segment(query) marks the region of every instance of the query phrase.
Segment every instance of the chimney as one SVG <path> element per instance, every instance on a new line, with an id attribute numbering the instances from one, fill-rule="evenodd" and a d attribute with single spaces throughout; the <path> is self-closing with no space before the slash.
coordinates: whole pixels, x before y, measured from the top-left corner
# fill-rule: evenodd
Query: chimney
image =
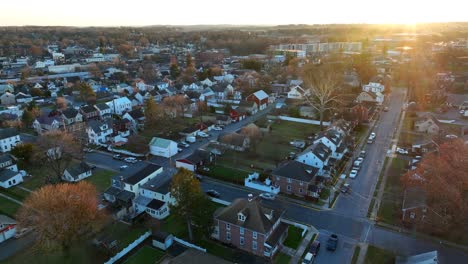
<path id="1" fill-rule="evenodd" d="M 253 194 L 248 194 L 248 200 L 250 203 L 253 199 Z"/>

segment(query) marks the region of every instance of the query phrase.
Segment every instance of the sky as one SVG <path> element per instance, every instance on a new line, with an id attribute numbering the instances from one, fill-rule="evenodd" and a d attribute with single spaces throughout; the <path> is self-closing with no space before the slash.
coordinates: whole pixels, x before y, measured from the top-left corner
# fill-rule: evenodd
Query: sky
<path id="1" fill-rule="evenodd" d="M 423 22 L 468 22 L 468 2 L 463 0 L 336 0 L 295 0 L 291 1 L 283 0 L 174 0 L 79 0 L 72 1 L 62 0 L 17 0 L 0 2 L 1 13 L 0 20 L 0 26 L 14 26 L 31 25 L 54 26 L 127 26 L 165 25 L 233 24 L 246 25 L 314 24 L 347 23 L 398 23 L 411 24 Z"/>

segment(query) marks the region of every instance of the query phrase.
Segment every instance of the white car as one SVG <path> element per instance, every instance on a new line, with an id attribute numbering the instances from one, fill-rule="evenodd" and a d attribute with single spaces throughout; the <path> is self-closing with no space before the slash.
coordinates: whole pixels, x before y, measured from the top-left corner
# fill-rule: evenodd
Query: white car
<path id="1" fill-rule="evenodd" d="M 356 170 L 351 170 L 349 174 L 349 176 L 352 180 L 353 179 L 357 176 L 358 171 Z"/>
<path id="2" fill-rule="evenodd" d="M 120 170 L 123 170 L 129 167 L 126 165 L 122 165 L 121 167 L 120 165 Z"/>
<path id="3" fill-rule="evenodd" d="M 179 145 L 185 148 L 188 148 L 190 145 L 187 143 L 183 141 L 184 142 L 179 142 Z"/>
<path id="4" fill-rule="evenodd" d="M 213 130 L 217 131 L 221 131 L 222 129 L 222 128 L 218 126 L 214 126 L 213 129 Z"/>
<path id="5" fill-rule="evenodd" d="M 209 135 L 203 132 L 199 132 L 198 135 L 199 136 L 203 138 L 205 138 L 209 137 Z"/>
<path id="6" fill-rule="evenodd" d="M 137 161 L 137 159 L 133 157 L 128 157 L 124 159 L 125 162 L 132 163 L 136 163 Z"/>
<path id="7" fill-rule="evenodd" d="M 261 193 L 259 196 L 264 199 L 269 200 L 273 200 L 275 199 L 275 195 L 270 193 Z"/>
<path id="8" fill-rule="evenodd" d="M 373 138 L 374 139 L 376 137 L 376 133 L 374 132 L 372 132 L 369 137 L 369 138 Z"/>
<path id="9" fill-rule="evenodd" d="M 408 151 L 402 148 L 397 148 L 396 151 L 398 153 L 404 155 L 408 154 Z"/>
<path id="10" fill-rule="evenodd" d="M 360 157 L 354 161 L 353 165 L 356 167 L 360 167 L 362 163 L 364 160 L 362 157 Z"/>
<path id="11" fill-rule="evenodd" d="M 458 138 L 458 136 L 453 134 L 449 134 L 445 136 L 446 138 L 450 139 L 454 139 Z"/>
<path id="12" fill-rule="evenodd" d="M 465 110 L 461 110 L 458 112 L 462 115 L 466 114 L 465 113 Z"/>

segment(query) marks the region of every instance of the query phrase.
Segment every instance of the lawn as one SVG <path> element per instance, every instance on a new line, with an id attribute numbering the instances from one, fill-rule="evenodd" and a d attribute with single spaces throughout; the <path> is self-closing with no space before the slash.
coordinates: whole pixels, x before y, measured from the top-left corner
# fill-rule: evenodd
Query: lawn
<path id="1" fill-rule="evenodd" d="M 106 226 L 100 233 L 100 235 L 109 235 L 118 241 L 117 245 L 118 245 L 119 250 L 123 249 L 147 231 L 146 228 L 139 226 L 130 226 L 120 222 L 113 222 Z"/>
<path id="2" fill-rule="evenodd" d="M 241 184 L 250 172 L 242 170 L 227 167 L 220 165 L 214 165 L 209 167 L 211 171 L 205 172 L 203 172 L 205 175 L 225 181 Z"/>
<path id="3" fill-rule="evenodd" d="M 22 189 L 17 186 L 16 186 L 6 189 L 0 188 L 0 193 L 2 193 L 12 198 L 17 200 L 22 201 L 31 194 L 29 192 Z"/>
<path id="4" fill-rule="evenodd" d="M 21 185 L 26 188 L 33 190 L 37 189 L 45 185 L 46 184 L 45 179 L 46 181 L 46 168 L 34 167 L 25 168 L 25 170 L 33 176 L 29 177 L 25 177 L 25 181 Z"/>
<path id="5" fill-rule="evenodd" d="M 397 225 L 399 221 L 403 195 L 403 191 L 402 187 L 400 183 L 400 178 L 403 173 L 405 168 L 407 164 L 407 161 L 399 158 L 395 158 L 388 161 L 392 163 L 387 174 L 387 179 L 386 184 L 384 188 L 384 193 L 379 207 L 378 216 L 379 220 L 388 224 Z"/>
<path id="6" fill-rule="evenodd" d="M 112 171 L 101 169 L 96 169 L 91 177 L 87 178 L 86 181 L 88 181 L 94 185 L 95 185 L 98 192 L 102 192 L 106 190 L 111 184 L 111 179 L 116 173 Z"/>
<path id="7" fill-rule="evenodd" d="M 367 251 L 364 263 L 367 264 L 372 264 L 376 263 L 383 264 L 391 264 L 395 263 L 395 255 L 391 252 L 382 249 L 369 245 Z"/>
<path id="8" fill-rule="evenodd" d="M 276 264 L 289 264 L 291 259 L 291 257 L 290 256 L 283 253 L 278 253 L 275 257 L 273 262 Z"/>
<path id="9" fill-rule="evenodd" d="M 359 257 L 361 247 L 360 249 L 360 246 L 356 246 L 355 248 L 351 262 L 351 264 L 356 264 Z"/>
<path id="10" fill-rule="evenodd" d="M 302 235 L 303 229 L 300 228 L 295 226 L 290 225 L 288 229 L 288 235 L 286 239 L 283 244 L 288 247 L 293 249 L 297 249 L 300 244 L 300 243 L 302 240 Z"/>
<path id="11" fill-rule="evenodd" d="M 163 251 L 147 246 L 145 246 L 139 250 L 134 254 L 127 259 L 128 260 L 123 263 L 131 264 L 148 263 L 155 263 L 162 259 L 165 254 Z"/>
<path id="12" fill-rule="evenodd" d="M 19 208 L 21 207 L 21 205 L 13 202 L 5 198 L 0 196 L 0 214 L 4 214 L 13 218 Z"/>

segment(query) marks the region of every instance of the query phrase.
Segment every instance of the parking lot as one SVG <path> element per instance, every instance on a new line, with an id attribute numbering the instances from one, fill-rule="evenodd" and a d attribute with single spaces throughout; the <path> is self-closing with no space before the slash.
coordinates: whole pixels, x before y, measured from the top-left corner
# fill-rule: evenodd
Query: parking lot
<path id="1" fill-rule="evenodd" d="M 355 246 L 357 242 L 349 238 L 341 236 L 338 237 L 338 244 L 337 248 L 335 252 L 326 250 L 326 244 L 329 237 L 332 233 L 326 230 L 320 230 L 319 229 L 320 233 L 317 239 L 321 244 L 320 250 L 314 262 L 316 264 L 339 263 L 349 263 L 353 255 Z"/>

